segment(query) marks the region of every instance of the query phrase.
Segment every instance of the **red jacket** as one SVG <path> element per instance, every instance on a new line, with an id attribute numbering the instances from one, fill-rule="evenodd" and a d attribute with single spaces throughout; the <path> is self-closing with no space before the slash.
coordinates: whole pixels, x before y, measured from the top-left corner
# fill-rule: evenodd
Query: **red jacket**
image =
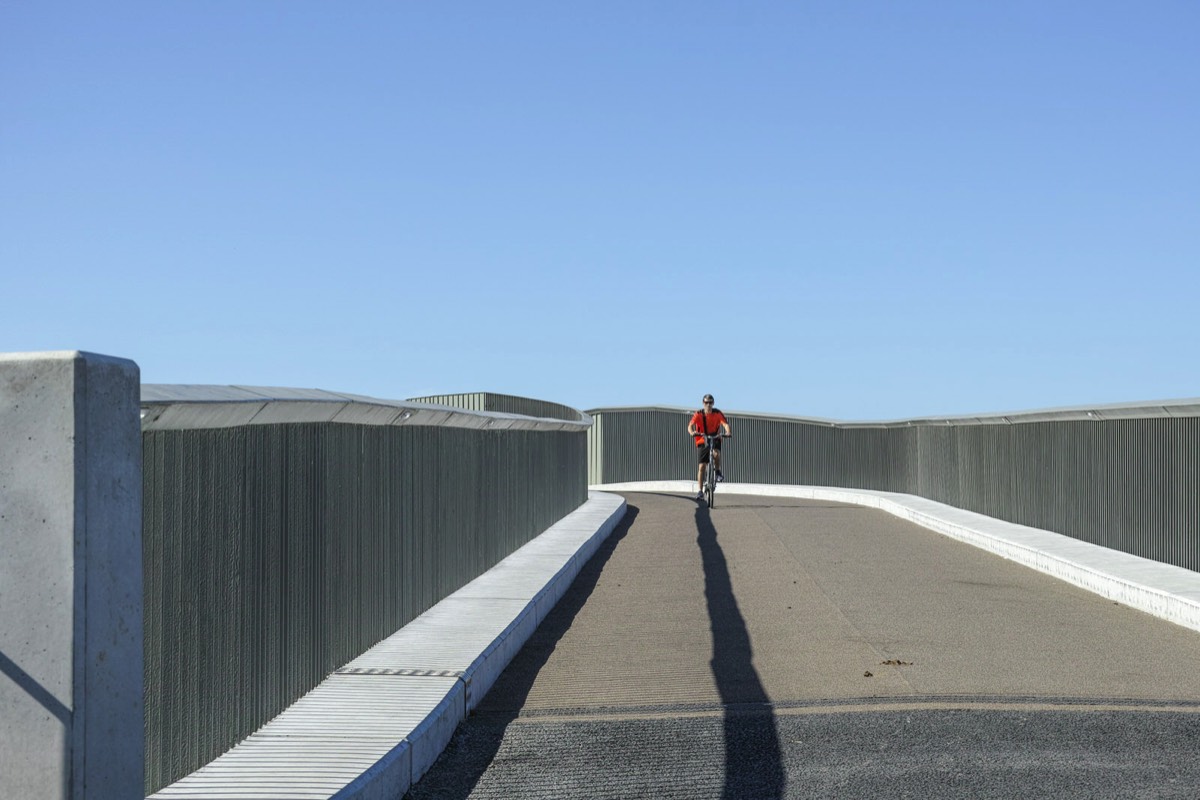
<path id="1" fill-rule="evenodd" d="M 723 424 L 728 424 L 726 419 L 722 412 L 715 408 L 706 415 L 703 410 L 696 411 L 691 418 L 691 425 L 694 425 L 697 431 L 707 432 L 710 436 L 720 431 Z M 697 435 L 694 437 L 697 445 L 702 445 L 704 441 L 703 435 Z"/>

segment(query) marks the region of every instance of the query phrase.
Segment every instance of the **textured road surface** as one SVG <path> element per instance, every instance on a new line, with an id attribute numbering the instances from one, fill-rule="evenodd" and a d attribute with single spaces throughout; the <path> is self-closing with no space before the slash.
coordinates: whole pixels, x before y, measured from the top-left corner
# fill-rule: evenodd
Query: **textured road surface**
<path id="1" fill-rule="evenodd" d="M 1200 798 L 1200 635 L 1104 599 L 875 510 L 813 501 L 723 495 L 711 512 L 685 497 L 629 493 L 629 513 L 421 782 L 408 793 L 411 800 L 459 798 L 1146 797 Z"/>

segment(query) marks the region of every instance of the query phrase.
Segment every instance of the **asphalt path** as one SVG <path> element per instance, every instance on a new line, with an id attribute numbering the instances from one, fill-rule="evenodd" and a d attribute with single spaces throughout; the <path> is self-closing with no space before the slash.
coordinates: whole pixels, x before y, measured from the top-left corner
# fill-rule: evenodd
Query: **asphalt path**
<path id="1" fill-rule="evenodd" d="M 1200 798 L 1200 635 L 875 510 L 816 501 L 720 495 L 715 510 L 678 495 L 628 494 L 629 510 L 623 521 L 408 797 L 415 800 L 458 798 L 1145 797 Z"/>

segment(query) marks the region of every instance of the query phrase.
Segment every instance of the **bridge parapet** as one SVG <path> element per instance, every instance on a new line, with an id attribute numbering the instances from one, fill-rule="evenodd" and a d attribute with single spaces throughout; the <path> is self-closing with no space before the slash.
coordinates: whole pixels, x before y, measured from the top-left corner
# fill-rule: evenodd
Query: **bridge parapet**
<path id="1" fill-rule="evenodd" d="M 0 513 L 5 551 L 0 556 L 0 708 L 5 725 L 0 741 L 0 796 L 141 797 L 204 765 L 275 716 L 321 680 L 500 561 L 587 501 L 585 433 L 591 418 L 559 404 L 513 397 L 504 411 L 374 398 L 309 389 L 140 384 L 136 363 L 88 353 L 0 354 L 0 421 L 6 437 L 0 455 Z"/>
<path id="2" fill-rule="evenodd" d="M 297 422 L 331 422 L 344 424 L 432 426 L 495 430 L 584 431 L 592 424 L 589 416 L 566 406 L 526 398 L 481 394 L 481 403 L 453 402 L 455 397 L 472 398 L 477 396 L 440 396 L 433 398 L 398 401 L 312 389 L 261 387 L 143 384 L 141 396 L 143 431 L 201 428 L 212 428 Z M 521 402 L 508 403 L 491 400 L 498 397 Z"/>
<path id="3" fill-rule="evenodd" d="M 204 765 L 260 727 L 333 672 L 482 573 L 586 501 L 586 416 L 575 411 L 572 419 L 543 418 L 310 390 L 274 388 L 146 385 L 142 395 L 143 456 L 145 465 L 146 789 L 149 794 Z"/>

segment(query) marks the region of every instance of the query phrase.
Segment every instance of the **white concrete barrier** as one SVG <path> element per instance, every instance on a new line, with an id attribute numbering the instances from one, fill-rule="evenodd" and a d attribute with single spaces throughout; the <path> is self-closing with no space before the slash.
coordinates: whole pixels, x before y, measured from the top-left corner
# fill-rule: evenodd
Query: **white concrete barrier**
<path id="1" fill-rule="evenodd" d="M 70 798 L 74 800 L 119 800 L 143 797 L 143 707 L 140 380 L 138 366 L 130 361 L 81 352 L 0 354 L 0 798 Z"/>

